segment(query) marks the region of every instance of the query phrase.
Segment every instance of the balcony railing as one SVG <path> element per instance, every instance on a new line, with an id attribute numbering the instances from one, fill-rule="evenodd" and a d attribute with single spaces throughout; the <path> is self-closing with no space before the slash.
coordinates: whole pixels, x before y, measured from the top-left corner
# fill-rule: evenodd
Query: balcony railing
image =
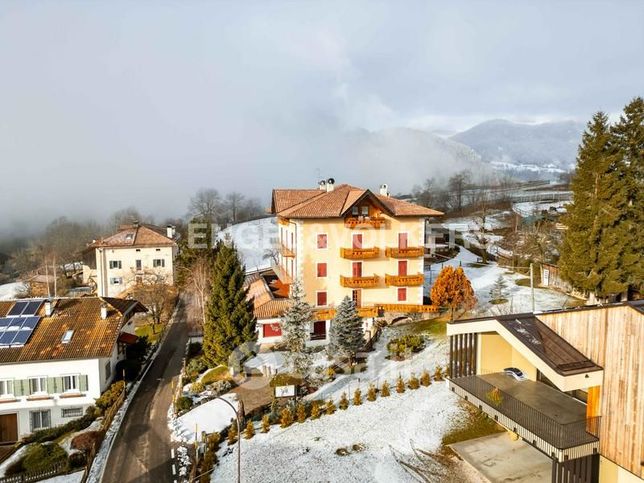
<path id="1" fill-rule="evenodd" d="M 386 257 L 397 258 L 415 258 L 424 256 L 424 247 L 410 247 L 404 248 L 392 247 L 388 247 L 385 251 Z"/>
<path id="2" fill-rule="evenodd" d="M 424 275 L 419 273 L 415 275 L 385 275 L 385 281 L 386 285 L 391 286 L 405 287 L 410 286 L 419 286 L 423 285 L 424 279 Z"/>
<path id="3" fill-rule="evenodd" d="M 345 219 L 345 227 L 355 229 L 363 229 L 374 228 L 379 229 L 385 226 L 386 222 L 385 218 L 379 217 L 361 217 L 349 217 Z"/>
<path id="4" fill-rule="evenodd" d="M 315 316 L 317 320 L 328 320 L 333 318 L 336 314 L 336 310 L 332 308 L 325 308 L 321 309 L 315 309 Z M 370 307 L 358 307 L 357 310 L 359 316 L 363 318 L 375 317 L 378 316 L 378 307 L 374 306 Z"/>
<path id="5" fill-rule="evenodd" d="M 381 249 L 374 247 L 370 248 L 340 248 L 340 254 L 342 258 L 351 259 L 365 259 L 378 258 Z"/>
<path id="6" fill-rule="evenodd" d="M 378 286 L 379 281 L 379 277 L 376 275 L 368 277 L 350 277 L 340 276 L 340 282 L 341 286 L 348 288 L 370 288 Z"/>
<path id="7" fill-rule="evenodd" d="M 313 341 L 321 340 L 325 340 L 327 336 L 326 333 L 311 333 L 310 336 L 310 340 Z"/>
<path id="8" fill-rule="evenodd" d="M 295 253 L 284 245 L 280 243 L 279 245 L 278 243 L 278 250 L 280 254 L 284 257 L 288 258 L 292 258 L 295 257 Z"/>
<path id="9" fill-rule="evenodd" d="M 464 396 L 471 402 L 476 405 L 482 406 L 483 411 L 494 417 L 505 426 L 514 431 L 520 433 L 525 429 L 556 449 L 563 450 L 599 442 L 599 437 L 601 417 L 583 418 L 572 422 L 562 423 L 510 395 L 478 376 L 467 376 L 450 379 L 451 384 L 459 387 L 474 398 Z M 489 414 L 495 412 L 506 417 L 509 421 L 503 422 L 496 414 Z M 519 434 L 525 439 L 532 441 L 531 436 L 527 434 Z M 482 404 L 477 403 L 474 399 L 478 399 Z M 483 405 L 488 405 L 488 411 Z"/>

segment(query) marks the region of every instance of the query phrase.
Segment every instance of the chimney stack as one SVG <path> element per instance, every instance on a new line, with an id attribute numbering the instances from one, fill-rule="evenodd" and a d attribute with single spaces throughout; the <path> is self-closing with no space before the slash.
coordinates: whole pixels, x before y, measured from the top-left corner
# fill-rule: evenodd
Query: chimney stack
<path id="1" fill-rule="evenodd" d="M 326 191 L 326 182 L 325 180 L 321 180 L 320 182 L 319 180 L 319 189 L 322 191 Z"/>
<path id="2" fill-rule="evenodd" d="M 388 185 L 386 184 L 381 184 L 380 189 L 380 195 L 387 196 L 389 196 Z"/>
<path id="3" fill-rule="evenodd" d="M 329 178 L 326 182 L 326 191 L 329 192 L 333 191 L 334 189 L 334 184 L 335 182 L 334 178 Z"/>
<path id="4" fill-rule="evenodd" d="M 102 303 L 100 309 L 100 316 L 102 320 L 108 319 L 107 318 L 108 308 L 106 304 L 104 303 Z"/>
<path id="5" fill-rule="evenodd" d="M 172 239 L 174 238 L 175 230 L 173 226 L 171 225 L 167 225 L 166 228 L 166 235 L 167 237 Z"/>
<path id="6" fill-rule="evenodd" d="M 47 317 L 51 317 L 53 313 L 53 305 L 51 301 L 49 300 L 45 300 L 44 304 L 44 308 L 45 316 Z"/>

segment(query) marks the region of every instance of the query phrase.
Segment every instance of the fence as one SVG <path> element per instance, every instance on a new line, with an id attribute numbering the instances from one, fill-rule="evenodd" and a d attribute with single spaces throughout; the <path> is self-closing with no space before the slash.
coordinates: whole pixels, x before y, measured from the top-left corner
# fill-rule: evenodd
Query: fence
<path id="1" fill-rule="evenodd" d="M 49 478 L 67 473 L 67 463 L 61 463 L 44 470 L 40 471 L 28 472 L 0 478 L 0 483 L 24 483 L 35 482 L 44 479 Z"/>

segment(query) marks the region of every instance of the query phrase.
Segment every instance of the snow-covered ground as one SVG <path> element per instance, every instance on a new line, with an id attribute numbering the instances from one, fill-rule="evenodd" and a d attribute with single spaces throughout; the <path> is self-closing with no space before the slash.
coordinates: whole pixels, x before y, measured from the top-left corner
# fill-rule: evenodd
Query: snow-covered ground
<path id="1" fill-rule="evenodd" d="M 179 417 L 174 419 L 171 407 L 168 414 L 168 423 L 172 433 L 172 437 L 173 441 L 188 443 L 193 443 L 197 437 L 200 441 L 201 432 L 204 431 L 208 433 L 220 432 L 230 425 L 231 421 L 235 416 L 231 407 L 221 400 L 215 399 L 200 405 Z M 231 393 L 224 395 L 223 397 L 237 407 L 237 394 Z"/>
<path id="2" fill-rule="evenodd" d="M 274 244 L 278 235 L 278 230 L 275 217 L 261 219 L 245 222 L 230 226 L 221 231 L 218 235 L 219 239 L 231 238 L 239 251 L 247 271 L 252 271 L 260 269 L 270 268 L 271 264 L 271 259 L 265 257 L 268 252 L 274 248 Z"/>
<path id="3" fill-rule="evenodd" d="M 484 265 L 477 263 L 477 255 L 460 246 L 460 251 L 458 255 L 442 264 L 433 265 L 430 269 L 425 272 L 425 284 L 429 290 L 444 264 L 456 267 L 461 266 L 471 283 L 479 302 L 478 312 L 482 314 L 493 313 L 503 310 L 509 313 L 531 311 L 531 292 L 530 287 L 518 286 L 515 281 L 528 275 L 513 274 L 493 262 Z M 535 311 L 540 311 L 563 308 L 570 297 L 562 293 L 549 289 L 535 288 Z M 494 305 L 489 304 L 490 297 L 489 292 L 499 275 L 503 276 L 507 284 L 506 290 L 508 302 L 506 304 Z"/>
<path id="4" fill-rule="evenodd" d="M 20 293 L 27 289 L 26 285 L 22 282 L 13 282 L 1 285 L 0 286 L 0 301 L 11 300 L 17 298 Z"/>
<path id="5" fill-rule="evenodd" d="M 515 203 L 512 207 L 513 211 L 523 217 L 529 217 L 540 214 L 544 210 L 548 210 L 553 207 L 558 213 L 565 213 L 566 209 L 565 206 L 571 202 L 565 201 L 559 201 L 557 202 L 525 202 Z"/>
<path id="6" fill-rule="evenodd" d="M 14 453 L 0 464 L 0 478 L 5 476 L 6 469 L 12 464 L 17 461 L 23 456 L 27 449 L 27 446 L 23 446 Z"/>

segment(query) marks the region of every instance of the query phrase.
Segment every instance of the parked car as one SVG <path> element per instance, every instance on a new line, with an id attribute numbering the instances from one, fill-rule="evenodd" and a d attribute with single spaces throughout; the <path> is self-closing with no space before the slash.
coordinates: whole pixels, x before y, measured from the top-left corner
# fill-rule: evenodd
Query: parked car
<path id="1" fill-rule="evenodd" d="M 527 378 L 523 372 L 519 369 L 514 367 L 509 367 L 504 369 L 504 373 L 518 381 L 526 380 Z"/>

